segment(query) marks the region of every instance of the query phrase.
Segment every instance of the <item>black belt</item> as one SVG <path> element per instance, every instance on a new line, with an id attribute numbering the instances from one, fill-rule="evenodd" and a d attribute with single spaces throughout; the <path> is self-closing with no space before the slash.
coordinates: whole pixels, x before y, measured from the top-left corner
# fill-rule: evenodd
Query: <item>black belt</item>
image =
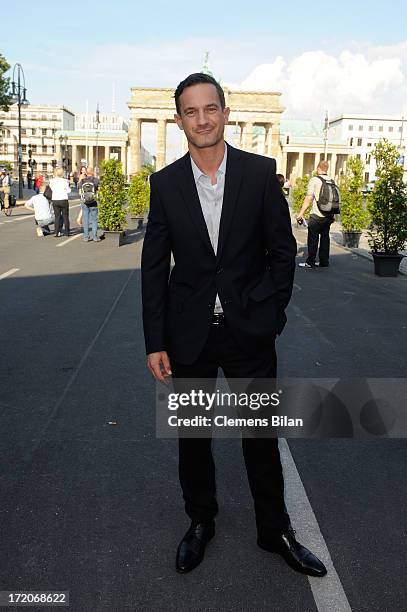
<path id="1" fill-rule="evenodd" d="M 214 313 L 212 317 L 212 324 L 215 325 L 224 325 L 225 323 L 225 317 L 223 313 Z"/>

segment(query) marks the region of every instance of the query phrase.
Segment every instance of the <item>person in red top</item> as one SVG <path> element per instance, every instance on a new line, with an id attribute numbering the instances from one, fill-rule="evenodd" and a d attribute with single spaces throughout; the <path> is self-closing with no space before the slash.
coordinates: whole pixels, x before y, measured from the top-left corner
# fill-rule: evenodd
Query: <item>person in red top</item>
<path id="1" fill-rule="evenodd" d="M 42 174 L 37 174 L 37 175 L 34 181 L 34 189 L 38 195 L 39 191 L 40 193 L 40 189 L 44 181 L 44 178 Z"/>

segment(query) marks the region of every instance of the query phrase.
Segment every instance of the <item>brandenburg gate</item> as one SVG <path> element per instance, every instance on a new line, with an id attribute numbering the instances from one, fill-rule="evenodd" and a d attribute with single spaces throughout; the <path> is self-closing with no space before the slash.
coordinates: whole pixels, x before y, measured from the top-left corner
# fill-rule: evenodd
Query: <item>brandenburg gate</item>
<path id="1" fill-rule="evenodd" d="M 253 151 L 253 126 L 262 126 L 265 130 L 265 154 L 278 159 L 281 154 L 279 139 L 279 129 L 280 117 L 285 109 L 280 104 L 280 93 L 270 92 L 233 91 L 224 87 L 226 104 L 230 109 L 229 125 L 233 125 L 240 133 L 239 147 L 248 151 Z M 175 90 L 167 88 L 149 88 L 133 87 L 131 91 L 131 100 L 127 103 L 130 110 L 130 119 L 129 134 L 131 173 L 137 172 L 141 165 L 141 128 L 143 122 L 156 123 L 156 170 L 162 169 L 166 164 L 166 131 L 167 123 L 174 123 L 175 104 L 173 96 Z"/>

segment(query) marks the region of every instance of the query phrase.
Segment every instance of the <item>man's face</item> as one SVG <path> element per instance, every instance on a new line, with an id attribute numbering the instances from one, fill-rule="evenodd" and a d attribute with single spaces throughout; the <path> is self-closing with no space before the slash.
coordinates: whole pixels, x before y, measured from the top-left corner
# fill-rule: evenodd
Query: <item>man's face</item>
<path id="1" fill-rule="evenodd" d="M 198 148 L 205 148 L 214 146 L 223 139 L 224 131 L 224 127 L 228 120 L 230 109 L 226 108 L 222 110 L 220 100 L 215 86 L 208 83 L 201 83 L 186 88 L 179 98 L 180 114 L 175 114 L 174 116 L 179 128 L 184 130 L 188 142 Z"/>

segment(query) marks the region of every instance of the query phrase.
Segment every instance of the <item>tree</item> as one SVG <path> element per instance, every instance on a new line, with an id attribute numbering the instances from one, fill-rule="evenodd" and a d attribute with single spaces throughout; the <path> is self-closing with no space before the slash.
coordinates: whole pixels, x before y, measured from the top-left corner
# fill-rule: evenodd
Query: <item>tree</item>
<path id="1" fill-rule="evenodd" d="M 341 194 L 341 208 L 340 210 L 342 227 L 345 232 L 360 232 L 365 228 L 368 222 L 368 214 L 364 207 L 363 196 L 362 189 L 364 185 L 364 179 L 363 174 L 364 168 L 363 163 L 359 158 L 350 156 L 347 161 L 346 173 L 341 180 L 339 185 Z"/>
<path id="2" fill-rule="evenodd" d="M 124 206 L 126 199 L 125 182 L 125 178 L 123 174 L 121 162 L 115 159 L 110 159 L 102 161 L 101 168 L 101 179 L 98 192 L 99 222 L 101 227 L 108 231 L 122 231 L 125 226 L 126 212 Z"/>
<path id="3" fill-rule="evenodd" d="M 4 168 L 9 172 L 11 172 L 13 168 L 13 166 L 11 162 L 6 160 L 0 160 L 0 168 Z"/>
<path id="4" fill-rule="evenodd" d="M 292 204 L 294 213 L 298 214 L 301 208 L 305 198 L 310 178 L 309 174 L 304 176 L 302 177 L 297 177 L 294 187 L 292 191 Z M 304 216 L 308 216 L 307 214 Z"/>
<path id="5" fill-rule="evenodd" d="M 131 180 L 127 195 L 130 213 L 134 216 L 143 216 L 145 211 L 148 209 L 150 193 L 150 188 L 148 180 L 149 175 L 146 170 L 142 168 L 139 172 L 134 175 Z"/>
<path id="6" fill-rule="evenodd" d="M 376 144 L 372 154 L 376 161 L 376 173 L 377 179 L 368 200 L 368 208 L 372 222 L 369 234 L 369 244 L 374 252 L 390 254 L 396 254 L 403 249 L 407 239 L 407 187 L 403 181 L 403 168 L 398 164 L 399 154 L 396 146 L 384 139 Z"/>
<path id="7" fill-rule="evenodd" d="M 9 83 L 10 79 L 5 77 L 4 75 L 10 68 L 10 66 L 6 60 L 3 55 L 0 54 L 0 109 L 5 111 L 9 111 L 9 106 L 12 102 L 12 98 L 9 92 Z"/>

